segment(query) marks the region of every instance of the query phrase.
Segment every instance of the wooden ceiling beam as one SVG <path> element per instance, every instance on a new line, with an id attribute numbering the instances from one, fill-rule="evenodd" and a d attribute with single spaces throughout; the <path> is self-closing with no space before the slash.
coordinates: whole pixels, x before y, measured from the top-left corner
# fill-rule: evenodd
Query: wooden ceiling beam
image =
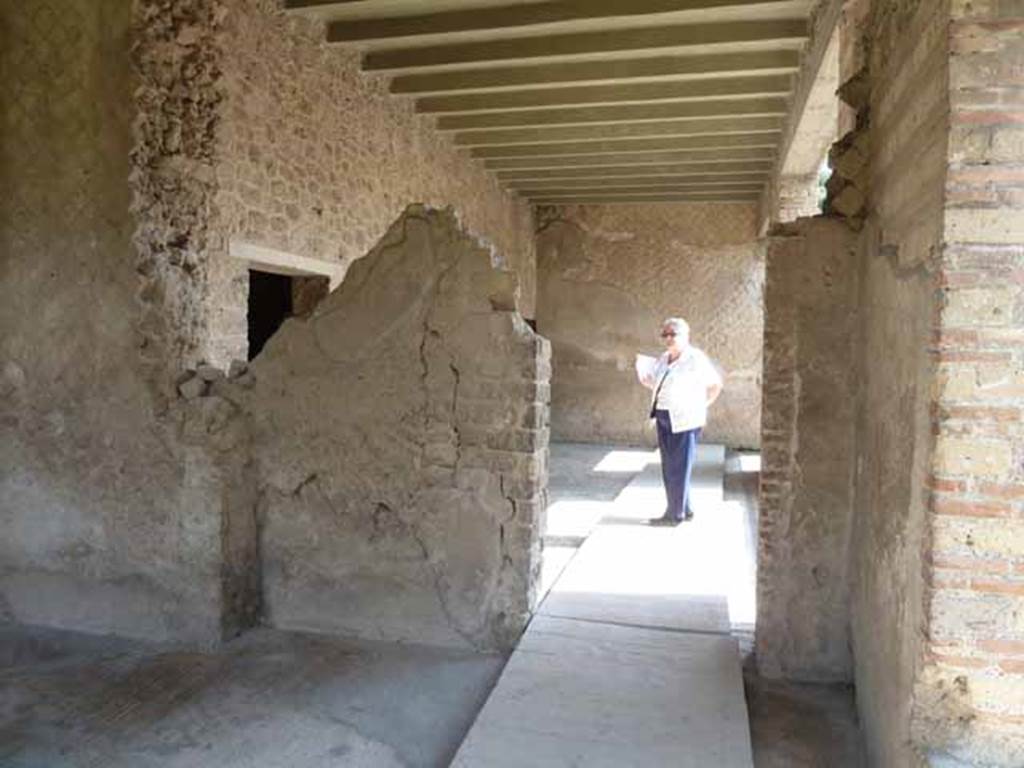
<path id="1" fill-rule="evenodd" d="M 512 186 L 519 186 L 545 179 L 569 179 L 633 177 L 670 176 L 682 177 L 687 176 L 702 179 L 709 179 L 714 177 L 735 176 L 766 178 L 770 171 L 770 166 L 741 163 L 721 163 L 719 164 L 690 164 L 659 167 L 656 171 L 649 167 L 619 166 L 602 168 L 562 169 L 541 169 L 534 171 L 496 172 L 499 181 Z"/>
<path id="2" fill-rule="evenodd" d="M 521 110 L 460 115 L 446 115 L 437 119 L 438 130 L 447 131 L 473 129 L 542 127 L 540 126 L 634 123 L 662 120 L 700 118 L 716 116 L 783 116 L 787 114 L 787 101 L 782 98 L 742 99 L 727 98 L 693 102 L 674 102 L 654 104 L 609 105 L 552 109 Z"/>
<path id="3" fill-rule="evenodd" d="M 545 197 L 527 198 L 531 205 L 602 204 L 627 203 L 682 202 L 732 203 L 757 203 L 761 192 L 751 193 L 734 192 L 721 194 L 661 193 L 594 195 L 561 198 L 557 197 Z"/>
<path id="4" fill-rule="evenodd" d="M 748 97 L 785 96 L 791 92 L 792 77 L 788 75 L 768 75 L 681 81 L 667 81 L 605 85 L 531 89 L 426 97 L 415 100 L 416 111 L 422 113 L 460 114 L 510 110 L 602 104 L 649 103 L 667 101 L 687 102 L 726 97 Z"/>
<path id="5" fill-rule="evenodd" d="M 605 187 L 669 186 L 684 188 L 712 187 L 717 188 L 740 186 L 758 188 L 762 187 L 767 179 L 766 175 L 752 173 L 729 176 L 645 176 L 574 179 L 545 179 L 512 183 L 507 183 L 508 187 L 524 194 L 523 190 L 551 190 L 600 189 Z"/>
<path id="6" fill-rule="evenodd" d="M 621 154 L 687 149 L 717 149 L 739 147 L 754 147 L 772 149 L 777 145 L 779 133 L 768 131 L 746 134 L 723 134 L 653 138 L 623 139 L 528 144 L 498 145 L 474 147 L 468 151 L 473 158 L 535 158 L 565 156 Z"/>
<path id="7" fill-rule="evenodd" d="M 363 58 L 363 68 L 368 71 L 412 70 L 426 67 L 567 58 L 666 49 L 680 50 L 690 48 L 710 52 L 717 46 L 757 45 L 774 48 L 788 46 L 797 47 L 808 37 L 807 19 L 794 19 L 673 25 L 572 33 L 369 51 Z"/>
<path id="8" fill-rule="evenodd" d="M 504 170 L 550 168 L 587 167 L 630 164 L 638 166 L 725 161 L 758 161 L 766 164 L 774 161 L 774 152 L 769 148 L 727 148 L 721 149 L 594 155 L 578 155 L 531 158 L 498 158 L 486 160 L 483 166 L 489 170 Z"/>
<path id="9" fill-rule="evenodd" d="M 682 55 L 529 65 L 455 69 L 443 72 L 400 74 L 391 79 L 390 91 L 397 94 L 434 94 L 503 91 L 518 88 L 554 87 L 568 83 L 621 84 L 635 85 L 632 81 L 696 80 L 713 77 L 775 74 L 790 75 L 799 68 L 799 50 L 784 49 L 701 55 Z"/>
<path id="10" fill-rule="evenodd" d="M 640 21 L 645 17 L 660 14 L 698 13 L 726 9 L 793 7 L 796 3 L 777 0 L 555 0 L 550 2 L 503 5 L 466 9 L 430 11 L 428 4 L 424 3 L 425 13 L 349 18 L 329 21 L 328 40 L 332 42 L 357 42 L 366 43 L 403 38 L 447 36 L 478 32 L 492 32 L 496 30 L 529 31 L 530 27 L 602 22 L 619 24 Z M 317 10 L 322 17 L 330 19 L 331 6 L 340 9 L 343 4 L 352 7 L 352 0 L 341 4 L 334 0 L 286 0 L 285 7 L 290 10 Z"/>
<path id="11" fill-rule="evenodd" d="M 544 143 L 651 137 L 672 137 L 701 135 L 744 134 L 762 132 L 779 133 L 782 126 L 782 119 L 778 117 L 735 117 L 676 120 L 665 120 L 637 123 L 479 130 L 461 131 L 453 134 L 453 141 L 457 146 L 466 147 L 490 145 L 533 144 Z"/>

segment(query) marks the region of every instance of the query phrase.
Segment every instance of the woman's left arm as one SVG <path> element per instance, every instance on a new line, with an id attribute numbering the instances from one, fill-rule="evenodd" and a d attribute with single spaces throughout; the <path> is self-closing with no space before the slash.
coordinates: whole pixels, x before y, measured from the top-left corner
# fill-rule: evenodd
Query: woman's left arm
<path id="1" fill-rule="evenodd" d="M 723 379 L 717 368 L 705 354 L 703 362 L 706 370 L 707 389 L 706 387 L 707 403 L 708 406 L 712 405 L 717 399 L 723 391 Z"/>

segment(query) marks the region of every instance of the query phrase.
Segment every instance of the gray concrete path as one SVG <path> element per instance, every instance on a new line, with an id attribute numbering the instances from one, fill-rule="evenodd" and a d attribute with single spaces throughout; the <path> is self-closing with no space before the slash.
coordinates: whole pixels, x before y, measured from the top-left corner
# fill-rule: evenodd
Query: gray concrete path
<path id="1" fill-rule="evenodd" d="M 612 500 L 573 498 L 585 512 L 600 511 L 600 521 L 560 573 L 452 763 L 465 768 L 658 766 L 747 768 L 753 765 L 738 648 L 730 633 L 730 613 L 741 614 L 751 609 L 746 604 L 742 519 L 726 510 L 722 495 L 723 449 L 702 445 L 695 473 L 695 521 L 672 529 L 647 527 L 646 520 L 662 512 L 664 499 L 656 453 L 629 451 L 607 464 L 628 467 L 632 461 L 633 480 Z M 581 514 L 572 523 L 587 526 Z"/>

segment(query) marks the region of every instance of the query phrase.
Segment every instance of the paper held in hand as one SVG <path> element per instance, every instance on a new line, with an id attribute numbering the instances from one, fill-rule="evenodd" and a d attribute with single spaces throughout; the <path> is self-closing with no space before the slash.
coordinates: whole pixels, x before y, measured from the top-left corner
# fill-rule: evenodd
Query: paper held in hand
<path id="1" fill-rule="evenodd" d="M 637 354 L 635 362 L 635 366 L 638 379 L 642 384 L 648 384 L 653 380 L 658 362 L 658 358 Z"/>

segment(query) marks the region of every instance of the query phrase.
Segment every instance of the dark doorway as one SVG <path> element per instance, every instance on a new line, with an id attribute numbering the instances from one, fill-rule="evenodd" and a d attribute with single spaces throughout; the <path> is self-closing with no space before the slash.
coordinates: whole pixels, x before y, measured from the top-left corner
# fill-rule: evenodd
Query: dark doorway
<path id="1" fill-rule="evenodd" d="M 248 319 L 248 359 L 252 360 L 262 349 L 267 341 L 277 330 L 285 319 L 292 315 L 292 280 L 290 276 L 250 270 L 249 275 Z"/>

